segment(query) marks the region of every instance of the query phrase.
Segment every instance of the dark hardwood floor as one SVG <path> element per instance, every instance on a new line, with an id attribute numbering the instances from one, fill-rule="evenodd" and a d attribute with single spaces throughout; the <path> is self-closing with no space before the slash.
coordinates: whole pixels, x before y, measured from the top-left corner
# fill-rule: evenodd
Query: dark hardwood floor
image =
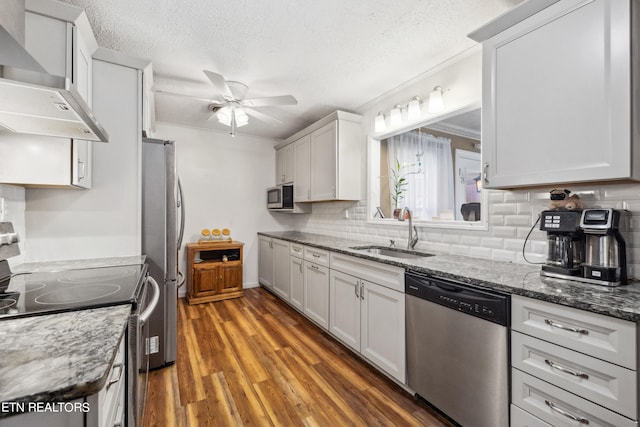
<path id="1" fill-rule="evenodd" d="M 245 290 L 245 297 L 229 300 L 190 306 L 182 298 L 179 302 L 178 325 L 178 357 L 175 365 L 151 372 L 145 422 L 145 426 L 427 426 L 450 426 L 448 422 L 440 418 L 397 385 L 379 373 L 286 304 L 261 288 Z"/>

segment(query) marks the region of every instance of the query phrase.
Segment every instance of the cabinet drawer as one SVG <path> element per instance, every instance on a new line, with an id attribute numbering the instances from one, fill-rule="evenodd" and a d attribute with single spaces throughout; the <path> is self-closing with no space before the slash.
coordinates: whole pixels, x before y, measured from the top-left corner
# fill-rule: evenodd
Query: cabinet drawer
<path id="1" fill-rule="evenodd" d="M 592 356 L 634 370 L 636 369 L 636 355 L 637 341 L 635 324 L 619 319 L 529 298 L 512 295 L 512 329 Z"/>
<path id="2" fill-rule="evenodd" d="M 592 427 L 636 427 L 638 423 L 570 393 L 532 376 L 522 372 L 517 369 L 512 369 L 512 403 L 555 427 L 573 427 L 585 425 Z"/>
<path id="3" fill-rule="evenodd" d="M 636 372 L 526 335 L 516 332 L 512 332 L 512 365 L 516 368 L 619 413 L 633 419 L 637 419 L 637 411 Z"/>
<path id="4" fill-rule="evenodd" d="M 291 256 L 295 256 L 301 258 L 303 258 L 304 254 L 304 246 L 300 244 L 295 243 L 291 243 L 290 246 L 290 254 Z"/>
<path id="5" fill-rule="evenodd" d="M 329 267 L 329 256 L 330 252 L 326 250 L 314 248 L 312 247 L 304 246 L 304 259 L 311 262 L 327 267 Z"/>
<path id="6" fill-rule="evenodd" d="M 373 282 L 400 292 L 404 293 L 404 269 L 386 264 L 355 257 L 332 252 L 331 255 L 331 268 Z"/>
<path id="7" fill-rule="evenodd" d="M 554 427 L 514 405 L 511 405 L 511 421 L 510 423 L 511 427 Z"/>

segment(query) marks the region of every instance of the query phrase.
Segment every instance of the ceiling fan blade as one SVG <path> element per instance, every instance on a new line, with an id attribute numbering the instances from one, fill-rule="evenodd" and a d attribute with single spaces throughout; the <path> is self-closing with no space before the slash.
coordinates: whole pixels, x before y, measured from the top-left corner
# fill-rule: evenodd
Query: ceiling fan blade
<path id="1" fill-rule="evenodd" d="M 246 106 L 253 107 L 271 106 L 282 105 L 296 105 L 297 101 L 294 96 L 288 95 L 281 96 L 277 96 L 260 98 L 248 99 L 242 101 L 241 103 Z"/>
<path id="2" fill-rule="evenodd" d="M 245 108 L 246 113 L 250 116 L 255 118 L 259 120 L 272 125 L 275 126 L 283 124 L 283 122 L 271 116 L 256 110 L 249 108 Z"/>
<path id="3" fill-rule="evenodd" d="M 229 100 L 234 99 L 233 93 L 232 93 L 223 76 L 217 73 L 206 70 L 202 70 L 214 86 L 222 95 L 225 99 Z"/>
<path id="4" fill-rule="evenodd" d="M 161 90 L 154 90 L 154 93 L 158 93 L 163 94 L 179 97 L 187 98 L 210 103 L 218 103 L 222 104 L 222 102 L 214 99 L 198 97 L 190 95 L 179 93 Z"/>

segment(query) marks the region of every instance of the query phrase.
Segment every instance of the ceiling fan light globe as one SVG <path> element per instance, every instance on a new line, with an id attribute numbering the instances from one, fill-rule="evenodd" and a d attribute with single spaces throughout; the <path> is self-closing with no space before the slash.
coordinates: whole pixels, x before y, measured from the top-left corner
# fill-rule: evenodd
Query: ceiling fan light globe
<path id="1" fill-rule="evenodd" d="M 239 108 L 234 111 L 236 123 L 237 126 L 240 127 L 245 125 L 248 124 L 249 118 L 249 117 L 243 108 Z"/>
<path id="2" fill-rule="evenodd" d="M 231 125 L 233 111 L 228 107 L 222 107 L 216 114 L 216 116 L 219 122 L 227 126 Z"/>

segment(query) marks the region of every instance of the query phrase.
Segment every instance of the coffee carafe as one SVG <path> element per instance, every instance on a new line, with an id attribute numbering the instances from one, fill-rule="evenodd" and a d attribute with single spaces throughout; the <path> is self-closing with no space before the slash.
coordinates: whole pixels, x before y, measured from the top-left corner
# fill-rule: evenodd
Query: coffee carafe
<path id="1" fill-rule="evenodd" d="M 627 266 L 628 260 L 625 240 L 624 236 L 627 232 L 629 227 L 629 212 L 607 208 L 598 208 L 596 209 L 585 209 L 582 213 L 580 227 L 585 235 L 585 260 L 582 266 L 582 276 L 585 281 L 608 286 L 615 286 L 627 284 Z"/>
<path id="2" fill-rule="evenodd" d="M 581 212 L 572 210 L 547 210 L 541 212 L 541 218 L 540 229 L 547 232 L 547 256 L 546 263 L 542 265 L 541 275 L 553 277 L 568 278 L 574 278 L 579 277 L 582 273 L 581 265 L 584 260 L 584 235 L 579 227 L 581 216 Z"/>

